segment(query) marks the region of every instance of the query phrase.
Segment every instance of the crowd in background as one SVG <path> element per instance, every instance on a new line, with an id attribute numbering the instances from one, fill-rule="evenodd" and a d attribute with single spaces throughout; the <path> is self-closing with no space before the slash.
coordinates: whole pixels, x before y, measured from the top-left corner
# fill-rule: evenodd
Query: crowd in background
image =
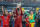
<path id="1" fill-rule="evenodd" d="M 18 2 L 27 3 L 25 2 L 30 3 L 40 3 L 40 0 L 0 0 L 0 2 Z"/>

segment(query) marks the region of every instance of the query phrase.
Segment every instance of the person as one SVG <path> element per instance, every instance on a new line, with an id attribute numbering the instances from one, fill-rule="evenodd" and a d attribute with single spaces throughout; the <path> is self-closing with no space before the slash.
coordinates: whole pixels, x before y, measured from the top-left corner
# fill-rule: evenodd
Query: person
<path id="1" fill-rule="evenodd" d="M 13 23 L 13 27 L 14 27 L 15 23 L 15 19 L 14 14 L 12 18 Z"/>
<path id="2" fill-rule="evenodd" d="M 3 7 L 2 5 L 2 9 L 3 15 L 2 14 L 1 18 L 3 22 L 3 27 L 9 27 L 9 26 L 10 14 L 9 16 L 7 10 L 5 10 L 5 14 L 4 15 Z"/>
<path id="3" fill-rule="evenodd" d="M 10 17 L 5 15 L 3 16 L 1 16 L 1 18 L 3 22 L 3 27 L 9 27 L 9 21 Z"/>
<path id="4" fill-rule="evenodd" d="M 15 14 L 14 16 L 15 12 L 15 8 L 14 7 L 12 12 L 13 16 L 12 18 L 13 26 L 14 27 L 15 23 Z"/>
<path id="5" fill-rule="evenodd" d="M 10 20 L 9 23 L 10 27 L 12 27 L 12 20 L 13 14 L 12 16 L 11 12 L 9 12 L 10 16 Z"/>
<path id="6" fill-rule="evenodd" d="M 38 27 L 40 27 L 40 13 L 39 11 L 39 16 L 38 23 Z"/>
<path id="7" fill-rule="evenodd" d="M 29 27 L 29 19 L 27 14 L 25 19 L 26 25 L 26 27 Z"/>
<path id="8" fill-rule="evenodd" d="M 1 25 L 1 13 L 0 15 L 0 27 Z"/>
<path id="9" fill-rule="evenodd" d="M 15 9 L 13 8 L 12 12 L 9 12 L 10 16 L 10 27 L 14 27 L 14 23 L 15 25 L 14 20 L 14 15 L 13 14 L 15 13 L 13 13 Z"/>
<path id="10" fill-rule="evenodd" d="M 16 8 L 16 11 L 15 11 L 17 16 L 17 21 L 16 21 L 16 24 L 15 27 L 22 27 L 22 9 L 21 9 L 21 6 L 19 8 Z M 18 10 L 18 11 L 17 11 Z"/>
<path id="11" fill-rule="evenodd" d="M 26 15 L 24 11 L 22 11 L 23 15 L 22 23 L 22 27 L 26 27 L 25 16 Z"/>
<path id="12" fill-rule="evenodd" d="M 25 13 L 29 16 L 30 27 L 34 27 L 35 21 L 34 19 L 37 13 L 37 10 L 33 15 L 33 11 L 32 10 L 30 14 L 29 15 L 26 11 Z M 25 11 L 24 9 L 23 11 Z"/>
<path id="13" fill-rule="evenodd" d="M 15 20 L 15 24 L 14 27 L 16 26 L 17 18 L 16 12 L 14 16 Z"/>
<path id="14" fill-rule="evenodd" d="M 35 27 L 38 27 L 38 25 L 39 13 L 37 12 L 35 19 Z"/>

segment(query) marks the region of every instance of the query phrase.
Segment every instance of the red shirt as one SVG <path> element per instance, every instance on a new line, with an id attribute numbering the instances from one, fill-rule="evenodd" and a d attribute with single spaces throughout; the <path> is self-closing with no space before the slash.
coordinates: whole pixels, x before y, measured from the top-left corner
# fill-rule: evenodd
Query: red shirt
<path id="1" fill-rule="evenodd" d="M 19 18 L 17 14 L 17 22 L 20 22 L 18 23 L 22 22 L 22 16 L 20 14 Z"/>
<path id="2" fill-rule="evenodd" d="M 17 16 L 15 14 L 14 18 L 15 16 L 15 21 L 16 23 Z"/>
<path id="3" fill-rule="evenodd" d="M 1 16 L 2 22 L 3 20 L 3 25 L 9 25 L 9 21 L 10 17 L 8 14 L 8 16 L 4 17 L 6 16 Z"/>
<path id="4" fill-rule="evenodd" d="M 1 20 L 0 22 L 0 27 L 1 25 Z M 0 17 L 0 19 L 1 19 L 1 18 Z"/>
<path id="5" fill-rule="evenodd" d="M 0 22 L 0 27 L 1 25 L 1 20 Z"/>
<path id="6" fill-rule="evenodd" d="M 18 23 L 22 22 L 22 9 L 20 7 L 21 12 L 20 16 L 18 15 L 17 10 L 16 8 L 17 19 L 17 22 L 20 22 Z M 18 18 L 18 16 L 19 16 L 19 17 Z"/>
<path id="7" fill-rule="evenodd" d="M 29 22 L 27 17 L 25 20 L 27 24 L 25 25 L 28 26 L 30 25 L 28 24 Z"/>

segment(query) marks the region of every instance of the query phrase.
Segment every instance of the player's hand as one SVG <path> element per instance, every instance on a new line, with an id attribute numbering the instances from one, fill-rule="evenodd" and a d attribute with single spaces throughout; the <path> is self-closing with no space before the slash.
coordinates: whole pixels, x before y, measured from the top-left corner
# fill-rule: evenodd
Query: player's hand
<path id="1" fill-rule="evenodd" d="M 23 11 L 25 11 L 23 7 L 22 10 Z"/>
<path id="2" fill-rule="evenodd" d="M 36 8 L 36 11 L 40 10 L 38 9 L 40 8 Z"/>
<path id="3" fill-rule="evenodd" d="M 38 12 L 37 10 L 36 12 Z"/>

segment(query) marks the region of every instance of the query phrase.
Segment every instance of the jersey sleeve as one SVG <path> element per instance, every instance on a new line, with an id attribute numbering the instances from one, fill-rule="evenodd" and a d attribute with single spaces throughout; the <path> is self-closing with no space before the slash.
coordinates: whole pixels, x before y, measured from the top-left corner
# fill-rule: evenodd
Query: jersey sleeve
<path id="1" fill-rule="evenodd" d="M 36 16 L 37 12 L 36 13 L 35 11 L 34 16 Z"/>
<path id="2" fill-rule="evenodd" d="M 17 7 L 15 13 L 18 14 L 17 11 Z"/>
<path id="3" fill-rule="evenodd" d="M 22 10 L 20 6 L 21 14 L 22 17 L 23 15 Z"/>
<path id="4" fill-rule="evenodd" d="M 29 15 L 31 15 L 26 12 L 25 13 L 29 16 Z"/>

